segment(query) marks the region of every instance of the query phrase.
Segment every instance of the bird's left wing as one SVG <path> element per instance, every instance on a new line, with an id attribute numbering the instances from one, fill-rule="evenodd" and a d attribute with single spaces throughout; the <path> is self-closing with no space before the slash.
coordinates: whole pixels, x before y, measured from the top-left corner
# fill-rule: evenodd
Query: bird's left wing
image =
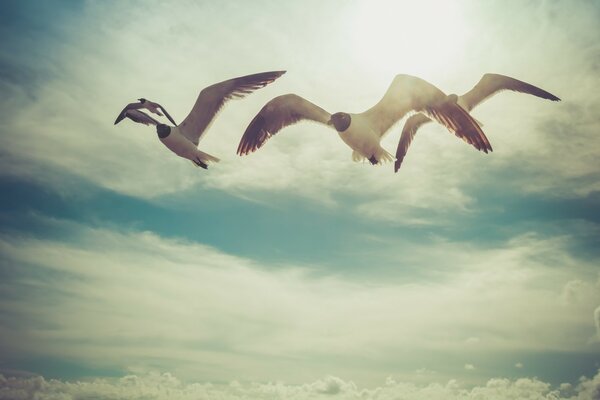
<path id="1" fill-rule="evenodd" d="M 492 150 L 490 143 L 478 124 L 456 101 L 456 96 L 448 96 L 435 86 L 425 80 L 409 75 L 397 75 L 383 97 L 378 103 L 363 114 L 378 131 L 382 135 L 388 130 L 401 118 L 410 111 L 415 111 L 423 113 L 443 125 L 451 132 L 476 148 L 487 153 Z"/>
<path id="2" fill-rule="evenodd" d="M 145 125 L 157 125 L 161 123 L 159 122 L 145 113 L 137 109 L 130 109 L 125 112 L 125 116 L 135 122 L 144 124 Z"/>
<path id="3" fill-rule="evenodd" d="M 244 76 L 231 79 L 209 86 L 201 91 L 190 113 L 179 126 L 181 132 L 191 141 L 197 145 L 201 136 L 206 130 L 216 115 L 222 107 L 228 100 L 236 98 L 242 98 L 256 90 L 262 88 L 275 80 L 287 71 L 273 71 Z"/>
<path id="4" fill-rule="evenodd" d="M 398 145 L 396 153 L 396 159 L 394 167 L 396 173 L 398 171 L 410 145 L 415 136 L 417 131 L 422 125 L 431 121 L 431 119 L 423 114 L 419 113 L 414 115 L 413 115 L 407 119 L 404 125 L 400 139 Z"/>
<path id="5" fill-rule="evenodd" d="M 276 97 L 267 103 L 254 118 L 247 128 L 242 137 L 237 150 L 237 155 L 246 155 L 258 149 L 272 136 L 285 127 L 303 120 L 310 120 L 321 123 L 326 125 L 331 117 L 331 114 L 313 103 L 295 94 L 288 94 Z"/>

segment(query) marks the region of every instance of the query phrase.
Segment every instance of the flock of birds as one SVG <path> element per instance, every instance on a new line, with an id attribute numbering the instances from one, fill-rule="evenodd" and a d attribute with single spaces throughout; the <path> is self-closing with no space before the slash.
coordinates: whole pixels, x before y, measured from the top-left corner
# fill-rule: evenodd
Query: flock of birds
<path id="1" fill-rule="evenodd" d="M 481 127 L 482 125 L 469 114 L 473 108 L 499 91 L 508 90 L 532 95 L 554 101 L 561 101 L 558 97 L 533 85 L 507 76 L 488 73 L 469 91 L 461 96 L 447 95 L 435 86 L 420 78 L 408 75 L 397 75 L 380 101 L 366 111 L 357 114 L 342 112 L 331 113 L 294 93 L 276 97 L 269 101 L 252 120 L 242 136 L 237 151 L 237 155 L 246 155 L 262 147 L 267 140 L 285 127 L 303 120 L 311 120 L 335 128 L 342 140 L 353 150 L 352 157 L 354 161 L 368 161 L 374 165 L 389 161 L 395 161 L 394 168 L 397 172 L 419 127 L 433 120 L 444 126 L 452 133 L 485 154 L 493 150 Z M 179 156 L 190 160 L 197 166 L 207 169 L 208 165 L 220 159 L 197 149 L 199 142 L 219 111 L 228 100 L 243 97 L 273 82 L 287 71 L 273 71 L 233 78 L 207 87 L 201 91 L 191 111 L 181 123 L 177 124 L 168 112 L 159 104 L 143 98 L 126 106 L 116 119 L 115 125 L 126 118 L 138 123 L 155 126 L 160 141 L 173 152 Z M 390 129 L 409 112 L 416 113 L 407 119 L 402 131 L 395 157 L 380 146 L 381 140 Z M 167 118 L 173 126 L 161 123 L 142 111 L 142 109 Z"/>

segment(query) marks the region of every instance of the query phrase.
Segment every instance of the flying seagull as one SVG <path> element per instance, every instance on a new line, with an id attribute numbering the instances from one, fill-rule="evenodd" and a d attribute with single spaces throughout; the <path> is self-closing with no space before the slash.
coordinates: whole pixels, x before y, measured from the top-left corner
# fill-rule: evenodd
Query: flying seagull
<path id="1" fill-rule="evenodd" d="M 197 166 L 207 169 L 209 162 L 218 162 L 219 159 L 198 149 L 199 140 L 206 131 L 219 111 L 228 100 L 242 98 L 256 90 L 262 88 L 283 75 L 287 71 L 271 71 L 230 79 L 204 88 L 200 93 L 191 111 L 179 126 L 170 118 L 175 127 L 160 123 L 135 107 L 126 106 L 115 123 L 125 118 L 148 125 L 155 125 L 159 139 L 166 147 L 179 156 L 190 160 Z M 159 108 L 168 116 L 164 108 L 152 102 L 156 105 L 155 111 Z M 151 110 L 147 105 L 143 107 Z"/>
<path id="2" fill-rule="evenodd" d="M 380 146 L 380 142 L 385 133 L 398 121 L 410 111 L 421 112 L 434 119 L 451 131 L 484 152 L 492 151 L 491 145 L 480 127 L 467 112 L 456 103 L 456 98 L 449 97 L 433 85 L 417 77 L 406 75 L 397 75 L 380 101 L 371 108 L 362 113 L 356 114 L 341 112 L 331 114 L 320 107 L 295 94 L 288 94 L 276 97 L 267 103 L 253 119 L 244 133 L 237 150 L 238 155 L 246 155 L 258 149 L 272 136 L 285 127 L 303 120 L 310 120 L 334 127 L 343 141 L 353 150 L 352 157 L 354 161 L 368 160 L 372 165 L 394 160 L 393 156 Z"/>
<path id="3" fill-rule="evenodd" d="M 157 115 L 162 116 L 166 116 L 172 124 L 177 125 L 176 123 L 167 111 L 159 104 L 148 100 L 144 98 L 140 98 L 137 103 L 131 103 L 126 106 L 120 113 L 114 123 L 115 125 L 127 117 L 126 113 L 130 110 L 138 110 L 144 108 Z"/>
<path id="4" fill-rule="evenodd" d="M 471 90 L 461 96 L 450 95 L 457 98 L 457 104 L 469 112 L 478 105 L 491 97 L 500 91 L 507 90 L 534 95 L 534 96 L 553 101 L 560 101 L 560 99 L 552 94 L 528 83 L 506 76 L 498 74 L 486 73 L 481 79 Z M 395 172 L 398 171 L 410 145 L 417 131 L 422 125 L 431 121 L 427 116 L 420 114 L 409 117 L 403 128 L 396 154 Z"/>

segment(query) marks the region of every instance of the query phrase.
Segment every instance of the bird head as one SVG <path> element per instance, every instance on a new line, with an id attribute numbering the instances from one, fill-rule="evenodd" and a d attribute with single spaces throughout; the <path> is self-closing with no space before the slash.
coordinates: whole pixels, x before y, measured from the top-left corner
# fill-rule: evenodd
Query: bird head
<path id="1" fill-rule="evenodd" d="M 338 132 L 343 132 L 349 128 L 351 122 L 351 118 L 349 114 L 342 112 L 338 112 L 333 114 L 332 113 L 330 120 L 328 121 L 328 125 L 333 125 Z"/>
<path id="2" fill-rule="evenodd" d="M 142 104 L 146 102 L 147 100 L 144 98 L 140 98 L 137 100 L 141 102 L 139 103 L 143 103 Z"/>
<path id="3" fill-rule="evenodd" d="M 156 127 L 157 135 L 158 133 L 159 138 L 165 138 L 169 135 L 171 131 L 171 127 L 167 126 L 169 125 L 162 124 L 158 124 Z"/>

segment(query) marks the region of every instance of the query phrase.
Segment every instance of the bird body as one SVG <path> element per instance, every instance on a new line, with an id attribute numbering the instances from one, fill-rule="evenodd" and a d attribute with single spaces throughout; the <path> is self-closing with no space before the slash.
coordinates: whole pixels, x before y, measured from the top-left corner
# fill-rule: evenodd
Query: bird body
<path id="1" fill-rule="evenodd" d="M 348 128 L 342 132 L 338 132 L 339 137 L 354 151 L 352 157 L 353 161 L 363 161 L 365 158 L 375 164 L 382 162 L 393 160 L 387 151 L 381 147 L 380 143 L 382 136 L 374 130 L 369 120 L 361 114 L 348 114 L 350 117 L 350 124 Z"/>
<path id="2" fill-rule="evenodd" d="M 168 127 L 169 129 L 167 134 L 159 134 L 159 139 L 167 148 L 180 157 L 188 159 L 198 166 L 206 169 L 208 164 L 212 162 L 219 162 L 219 159 L 209 154 L 203 152 L 198 149 L 196 144 L 189 140 L 186 136 L 182 134 L 179 127 Z"/>

